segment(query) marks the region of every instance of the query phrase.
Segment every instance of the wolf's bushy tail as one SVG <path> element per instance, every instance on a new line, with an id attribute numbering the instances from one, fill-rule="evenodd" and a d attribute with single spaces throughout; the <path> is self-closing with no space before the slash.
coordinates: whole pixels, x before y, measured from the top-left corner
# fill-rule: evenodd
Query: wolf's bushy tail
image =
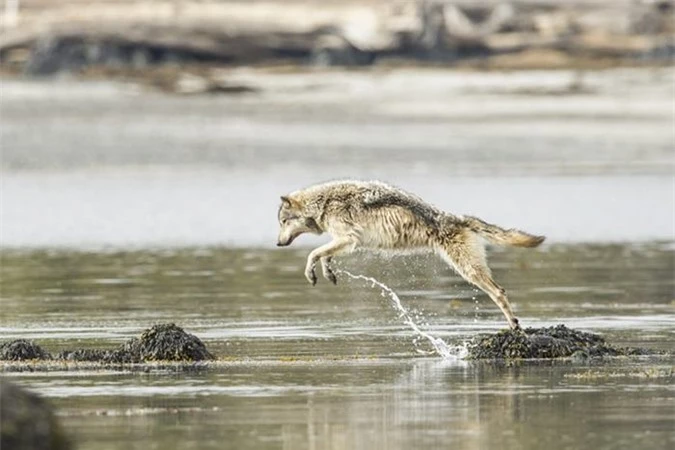
<path id="1" fill-rule="evenodd" d="M 465 216 L 464 219 L 468 227 L 474 232 L 480 235 L 490 242 L 499 245 L 506 245 L 531 248 L 539 246 L 545 240 L 545 236 L 539 236 L 530 234 L 517 229 L 505 229 L 495 225 L 486 222 L 478 218 L 470 216 Z"/>

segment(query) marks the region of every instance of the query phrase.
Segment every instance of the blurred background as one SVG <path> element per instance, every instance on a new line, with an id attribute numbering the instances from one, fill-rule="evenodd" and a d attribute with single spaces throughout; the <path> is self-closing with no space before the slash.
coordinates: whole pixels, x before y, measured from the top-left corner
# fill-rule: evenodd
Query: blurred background
<path id="1" fill-rule="evenodd" d="M 230 448 L 242 449 L 605 448 L 672 448 L 672 359 L 587 363 L 517 364 L 505 366 L 435 358 L 426 339 L 412 332 L 379 289 L 340 275 L 337 287 L 322 280 L 312 289 L 302 275 L 308 247 L 328 238 L 300 237 L 290 249 L 276 249 L 278 196 L 317 182 L 340 178 L 381 179 L 413 192 L 442 209 L 548 236 L 539 249 L 489 249 L 490 264 L 525 327 L 560 325 L 601 333 L 611 342 L 672 351 L 675 345 L 675 142 L 674 1 L 662 0 L 616 0 L 430 1 L 0 0 L 0 302 L 0 339 L 32 338 L 53 353 L 66 348 L 111 348 L 156 322 L 174 322 L 202 338 L 219 360 L 212 368 L 187 373 L 67 370 L 26 372 L 3 361 L 3 374 L 52 399 L 67 430 L 87 449 Z M 377 278 L 395 290 L 419 327 L 458 349 L 479 333 L 494 332 L 506 326 L 499 310 L 434 256 L 388 259 L 361 253 L 336 259 L 341 268 Z"/>
<path id="2" fill-rule="evenodd" d="M 199 245 L 270 246 L 274 241 L 277 196 L 317 181 L 346 177 L 382 179 L 415 192 L 449 211 L 474 214 L 568 241 L 671 239 L 673 231 L 673 96 L 674 14 L 672 1 L 527 1 L 517 2 L 393 1 L 330 2 L 318 1 L 80 1 L 5 0 L 3 7 L 0 53 L 2 85 L 3 246 L 90 246 Z"/>

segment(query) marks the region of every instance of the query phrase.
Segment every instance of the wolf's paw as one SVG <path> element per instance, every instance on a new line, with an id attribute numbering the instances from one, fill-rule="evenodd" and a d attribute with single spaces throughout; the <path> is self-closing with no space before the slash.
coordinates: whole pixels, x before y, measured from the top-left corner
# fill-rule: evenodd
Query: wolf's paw
<path id="1" fill-rule="evenodd" d="M 512 324 L 511 322 L 510 324 L 510 328 L 515 331 L 522 331 L 522 329 L 517 318 L 513 318 Z"/>
<path id="2" fill-rule="evenodd" d="M 317 279 L 317 277 L 314 268 L 309 268 L 309 269 L 305 271 L 305 276 L 308 281 L 312 286 L 316 285 Z"/>
<path id="3" fill-rule="evenodd" d="M 333 271 L 329 269 L 323 272 L 324 277 L 335 285 L 337 284 L 337 278 Z"/>
<path id="4" fill-rule="evenodd" d="M 330 265 L 332 258 L 331 256 L 321 258 L 321 265 L 322 271 L 324 278 L 328 280 L 334 284 L 337 284 L 337 279 Z"/>

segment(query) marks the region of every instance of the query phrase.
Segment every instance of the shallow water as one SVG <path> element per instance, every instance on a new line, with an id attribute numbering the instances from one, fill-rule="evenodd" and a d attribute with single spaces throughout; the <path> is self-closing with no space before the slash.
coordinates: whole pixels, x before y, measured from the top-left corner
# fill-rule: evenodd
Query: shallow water
<path id="1" fill-rule="evenodd" d="M 579 363 L 555 362 L 508 365 L 422 356 L 432 348 L 427 341 L 418 339 L 379 289 L 340 274 L 337 287 L 320 278 L 318 286 L 310 287 L 301 275 L 307 250 L 232 250 L 225 247 L 92 253 L 72 251 L 4 251 L 0 281 L 3 287 L 0 340 L 21 337 L 36 340 L 51 351 L 72 347 L 113 346 L 157 322 L 174 321 L 200 337 L 221 360 L 214 368 L 177 373 L 169 368 L 119 372 L 103 371 L 10 372 L 4 374 L 51 398 L 68 428 L 85 448 L 306 448 L 554 448 L 670 448 L 674 440 L 672 357 Z M 616 345 L 636 345 L 668 350 L 673 348 L 675 323 L 673 307 L 673 246 L 667 243 L 619 245 L 557 245 L 529 251 L 510 250 L 490 252 L 495 276 L 508 290 L 521 321 L 528 327 L 558 324 L 599 332 Z M 433 256 L 386 258 L 360 254 L 340 259 L 341 268 L 375 277 L 395 289 L 417 326 L 457 347 L 477 333 L 496 331 L 506 323 L 486 296 L 476 293 Z"/>
<path id="2" fill-rule="evenodd" d="M 260 87 L 260 93 L 240 96 L 169 96 L 121 83 L 61 81 L 56 84 L 3 79 L 0 107 L 2 152 L 0 186 L 1 247 L 128 248 L 195 246 L 272 247 L 276 241 L 276 218 L 279 196 L 313 183 L 340 178 L 381 179 L 409 190 L 450 213 L 475 215 L 508 227 L 517 227 L 547 236 L 550 242 L 611 242 L 671 240 L 675 237 L 675 180 L 673 176 L 673 72 L 667 68 L 611 70 L 583 73 L 585 92 L 576 94 L 565 91 L 581 74 L 570 71 L 548 71 L 467 73 L 444 70 L 321 71 L 291 72 L 242 69 L 222 72 L 233 83 Z"/>
<path id="3" fill-rule="evenodd" d="M 579 362 L 468 362 L 455 357 L 469 338 L 506 327 L 499 310 L 432 256 L 386 258 L 358 253 L 338 260 L 343 271 L 374 278 L 393 289 L 410 315 L 403 317 L 379 287 L 340 275 L 337 287 L 321 279 L 315 288 L 307 285 L 302 273 L 308 248 L 275 249 L 279 195 L 318 181 L 346 177 L 382 179 L 414 192 L 443 209 L 548 236 L 546 244 L 537 250 L 492 249 L 489 254 L 495 278 L 506 288 L 523 326 L 546 326 L 558 324 L 603 334 L 612 344 L 672 350 L 675 345 L 675 298 L 672 70 L 610 70 L 583 74 L 583 92 L 569 92 L 580 75 L 572 72 L 468 73 L 434 70 L 274 72 L 242 69 L 222 73 L 228 81 L 258 88 L 260 93 L 242 96 L 170 96 L 119 83 L 66 81 L 55 83 L 2 80 L 2 156 L 0 178 L 0 340 L 31 338 L 52 352 L 75 347 L 113 347 L 157 322 L 174 322 L 203 339 L 220 361 L 186 373 L 173 365 L 90 371 L 73 364 L 54 371 L 17 371 L 16 365 L 0 364 L 4 375 L 50 398 L 71 435 L 86 449 L 429 449 L 433 448 L 594 449 L 669 449 L 675 447 L 673 357 Z M 445 360 L 434 355 L 430 340 L 415 334 L 410 322 L 435 339 L 442 339 L 454 352 Z M 302 236 L 297 245 L 317 243 Z"/>

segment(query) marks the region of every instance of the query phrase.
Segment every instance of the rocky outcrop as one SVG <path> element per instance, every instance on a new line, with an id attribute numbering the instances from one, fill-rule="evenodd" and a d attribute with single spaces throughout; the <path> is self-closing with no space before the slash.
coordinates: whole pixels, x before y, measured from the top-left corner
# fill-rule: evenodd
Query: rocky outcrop
<path id="1" fill-rule="evenodd" d="M 137 338 L 133 338 L 114 349 L 86 349 L 64 350 L 53 356 L 32 342 L 21 340 L 15 340 L 0 345 L 0 359 L 13 361 L 54 359 L 52 360 L 95 362 L 107 364 L 141 363 L 152 361 L 168 361 L 195 362 L 215 359 L 213 355 L 209 352 L 203 342 L 196 336 L 186 332 L 182 328 L 171 323 L 155 325 L 145 331 Z"/>
<path id="2" fill-rule="evenodd" d="M 48 352 L 44 351 L 40 346 L 31 341 L 23 339 L 20 339 L 0 344 L 0 360 L 21 361 L 37 359 L 50 359 L 51 357 Z"/>
<path id="3" fill-rule="evenodd" d="M 469 359 L 545 359 L 573 357 L 582 359 L 592 357 L 648 355 L 657 353 L 648 349 L 619 347 L 615 347 L 607 343 L 601 336 L 568 328 L 564 325 L 558 325 L 554 327 L 542 328 L 528 328 L 524 330 L 505 330 L 494 334 L 477 336 L 469 345 Z"/>
<path id="4" fill-rule="evenodd" d="M 41 397 L 13 383 L 0 379 L 0 448 L 15 450 L 67 450 L 73 447 L 63 431 L 49 403 Z"/>

